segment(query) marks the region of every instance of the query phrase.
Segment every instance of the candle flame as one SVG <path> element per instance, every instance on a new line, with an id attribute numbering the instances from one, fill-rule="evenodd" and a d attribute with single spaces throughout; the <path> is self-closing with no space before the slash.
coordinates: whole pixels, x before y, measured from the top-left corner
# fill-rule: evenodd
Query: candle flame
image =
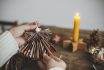
<path id="1" fill-rule="evenodd" d="M 79 13 L 77 11 L 76 16 L 79 16 Z"/>

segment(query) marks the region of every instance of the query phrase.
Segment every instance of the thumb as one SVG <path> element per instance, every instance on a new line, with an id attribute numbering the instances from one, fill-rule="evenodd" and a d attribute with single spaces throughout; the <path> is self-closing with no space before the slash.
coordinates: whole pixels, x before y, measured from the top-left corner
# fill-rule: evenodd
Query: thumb
<path id="1" fill-rule="evenodd" d="M 51 61 L 52 61 L 54 60 L 45 53 L 43 55 L 43 60 L 42 60 L 45 65 L 46 63 L 46 65 Z"/>
<path id="2" fill-rule="evenodd" d="M 24 43 L 25 45 L 25 40 L 21 37 L 17 37 L 16 40 L 19 46 L 23 45 Z"/>
<path id="3" fill-rule="evenodd" d="M 38 25 L 30 24 L 26 24 L 28 25 L 23 25 L 20 27 L 24 30 L 26 30 L 26 31 L 35 29 L 37 26 Z"/>
<path id="4" fill-rule="evenodd" d="M 45 52 L 43 55 L 43 59 L 44 61 L 48 61 L 52 59 L 53 58 L 49 57 Z"/>

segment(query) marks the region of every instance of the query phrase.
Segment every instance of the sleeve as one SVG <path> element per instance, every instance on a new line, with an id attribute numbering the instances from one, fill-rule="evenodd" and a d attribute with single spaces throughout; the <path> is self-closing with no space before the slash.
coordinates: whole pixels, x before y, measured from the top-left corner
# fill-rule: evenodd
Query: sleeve
<path id="1" fill-rule="evenodd" d="M 18 45 L 16 41 L 12 35 L 9 31 L 4 32 L 1 36 L 0 34 L 0 67 L 4 64 L 15 54 L 16 54 L 19 49 Z"/>
<path id="2" fill-rule="evenodd" d="M 54 67 L 49 69 L 50 70 L 65 70 L 60 67 Z"/>

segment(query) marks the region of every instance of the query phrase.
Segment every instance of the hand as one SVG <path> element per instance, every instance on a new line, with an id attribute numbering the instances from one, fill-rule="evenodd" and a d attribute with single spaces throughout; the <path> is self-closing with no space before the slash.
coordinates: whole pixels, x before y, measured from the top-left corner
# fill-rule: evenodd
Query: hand
<path id="1" fill-rule="evenodd" d="M 27 25 L 23 25 L 15 27 L 10 30 L 9 30 L 17 42 L 19 46 L 25 44 L 25 41 L 23 37 L 22 36 L 25 31 L 27 31 L 35 29 L 37 26 L 38 25 L 32 24 L 25 24 Z"/>
<path id="2" fill-rule="evenodd" d="M 57 56 L 50 57 L 46 54 L 43 55 L 43 60 L 41 61 L 39 61 L 39 66 L 40 66 L 42 70 L 49 70 L 50 68 L 59 67 L 63 69 L 64 70 L 66 69 L 66 65 L 64 61 L 59 58 L 55 57 Z"/>

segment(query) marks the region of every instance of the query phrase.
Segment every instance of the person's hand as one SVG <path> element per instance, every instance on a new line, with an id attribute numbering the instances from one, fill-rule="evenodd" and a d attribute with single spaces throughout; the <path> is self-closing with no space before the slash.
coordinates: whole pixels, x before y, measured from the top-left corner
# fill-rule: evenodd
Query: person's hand
<path id="1" fill-rule="evenodd" d="M 50 57 L 46 54 L 43 55 L 43 60 L 39 62 L 39 66 L 43 69 L 41 70 L 48 70 L 55 67 L 59 67 L 63 69 L 64 70 L 66 69 L 66 63 L 62 60 L 61 59 L 56 57 L 57 56 Z"/>
<path id="2" fill-rule="evenodd" d="M 25 24 L 27 25 L 23 25 L 15 27 L 9 30 L 17 42 L 19 46 L 25 44 L 25 41 L 23 37 L 22 36 L 25 31 L 27 31 L 35 29 L 37 26 L 38 25 L 32 24 Z"/>

